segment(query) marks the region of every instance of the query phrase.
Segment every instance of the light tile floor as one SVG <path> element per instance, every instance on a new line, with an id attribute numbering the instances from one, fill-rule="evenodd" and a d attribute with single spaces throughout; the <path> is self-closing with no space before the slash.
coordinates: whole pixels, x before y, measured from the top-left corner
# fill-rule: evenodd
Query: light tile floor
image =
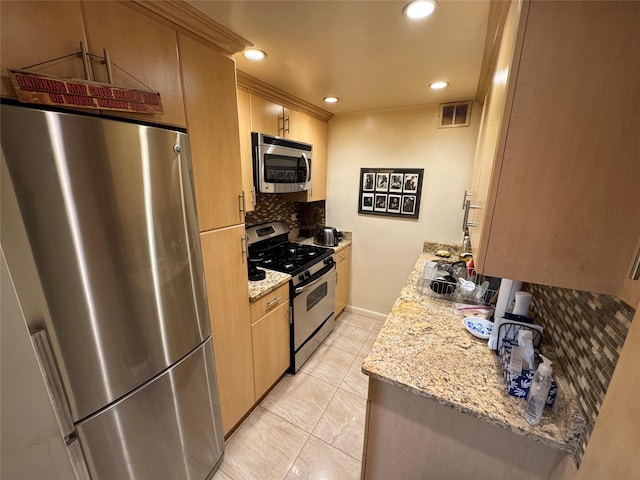
<path id="1" fill-rule="evenodd" d="M 223 463 L 213 478 L 217 480 L 271 479 L 276 480 L 335 480 L 359 479 L 363 444 L 368 377 L 361 373 L 361 364 L 382 326 L 383 322 L 349 312 L 343 312 L 336 322 L 334 330 L 296 375 L 286 375 L 227 441 Z"/>

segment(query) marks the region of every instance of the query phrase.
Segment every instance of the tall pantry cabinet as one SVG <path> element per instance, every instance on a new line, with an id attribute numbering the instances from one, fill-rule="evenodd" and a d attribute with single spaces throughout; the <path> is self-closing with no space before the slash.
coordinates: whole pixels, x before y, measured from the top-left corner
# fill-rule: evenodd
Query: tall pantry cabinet
<path id="1" fill-rule="evenodd" d="M 506 22 L 491 87 L 486 100 L 470 193 L 471 238 L 477 270 L 487 275 L 510 278 L 535 283 L 620 296 L 633 307 L 637 306 L 638 281 L 630 285 L 625 281 L 638 254 L 640 197 L 638 193 L 640 137 L 640 118 L 634 106 L 640 105 L 640 85 L 636 77 L 640 68 L 640 10 L 635 2 L 547 1 L 513 1 Z"/>
<path id="2" fill-rule="evenodd" d="M 220 396 L 223 430 L 226 435 L 254 404 L 253 364 L 247 272 L 246 243 L 245 237 L 235 72 L 235 62 L 206 45 L 183 34 L 179 34 L 179 49 L 185 98 L 185 109 L 192 153 L 195 187 L 213 341 Z"/>

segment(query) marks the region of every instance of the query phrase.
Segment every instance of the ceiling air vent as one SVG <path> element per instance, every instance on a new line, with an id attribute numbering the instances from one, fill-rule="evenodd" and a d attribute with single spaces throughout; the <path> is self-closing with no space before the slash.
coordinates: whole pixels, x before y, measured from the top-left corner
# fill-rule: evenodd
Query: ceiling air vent
<path id="1" fill-rule="evenodd" d="M 466 101 L 460 102 L 441 104 L 440 105 L 437 128 L 465 127 L 469 126 L 472 106 L 472 101 Z"/>

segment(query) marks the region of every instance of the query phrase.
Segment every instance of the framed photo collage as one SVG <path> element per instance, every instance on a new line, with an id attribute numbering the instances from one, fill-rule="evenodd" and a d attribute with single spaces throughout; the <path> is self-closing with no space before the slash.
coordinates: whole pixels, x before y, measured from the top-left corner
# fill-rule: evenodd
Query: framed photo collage
<path id="1" fill-rule="evenodd" d="M 394 169 L 360 168 L 360 180 L 358 213 L 376 215 L 392 216 L 417 219 L 419 215 L 420 201 L 424 169 Z"/>

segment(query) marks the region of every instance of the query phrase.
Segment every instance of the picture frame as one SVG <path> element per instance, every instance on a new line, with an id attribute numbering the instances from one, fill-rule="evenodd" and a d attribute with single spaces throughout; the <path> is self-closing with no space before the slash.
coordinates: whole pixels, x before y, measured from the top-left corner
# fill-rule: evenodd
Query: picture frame
<path id="1" fill-rule="evenodd" d="M 389 192 L 396 192 L 401 193 L 403 189 L 404 181 L 404 174 L 400 173 L 391 173 L 389 180 Z"/>
<path id="2" fill-rule="evenodd" d="M 375 198 L 375 205 L 374 210 L 378 212 L 386 212 L 387 210 L 387 195 L 385 194 L 380 194 L 376 193 Z"/>
<path id="3" fill-rule="evenodd" d="M 361 210 L 364 211 L 374 211 L 374 194 L 372 193 L 363 193 L 361 197 Z"/>
<path id="4" fill-rule="evenodd" d="M 390 213 L 400 213 L 401 207 L 402 196 L 400 195 L 395 195 L 391 194 L 388 196 L 388 200 L 387 211 Z"/>
<path id="5" fill-rule="evenodd" d="M 374 191 L 375 189 L 375 173 L 367 172 L 368 173 L 363 173 L 362 182 L 363 188 L 362 186 L 363 191 Z"/>
<path id="6" fill-rule="evenodd" d="M 376 176 L 376 186 L 375 188 L 376 192 L 383 191 L 381 192 L 386 192 L 388 191 L 389 183 L 389 173 L 377 173 Z"/>
<path id="7" fill-rule="evenodd" d="M 416 198 L 415 195 L 402 195 L 402 204 L 401 211 L 403 214 L 412 215 L 415 213 L 416 206 L 415 201 Z"/>
<path id="8" fill-rule="evenodd" d="M 358 213 L 362 214 L 412 219 L 418 219 L 424 176 L 424 169 L 408 168 L 361 168 L 360 177 Z"/>

